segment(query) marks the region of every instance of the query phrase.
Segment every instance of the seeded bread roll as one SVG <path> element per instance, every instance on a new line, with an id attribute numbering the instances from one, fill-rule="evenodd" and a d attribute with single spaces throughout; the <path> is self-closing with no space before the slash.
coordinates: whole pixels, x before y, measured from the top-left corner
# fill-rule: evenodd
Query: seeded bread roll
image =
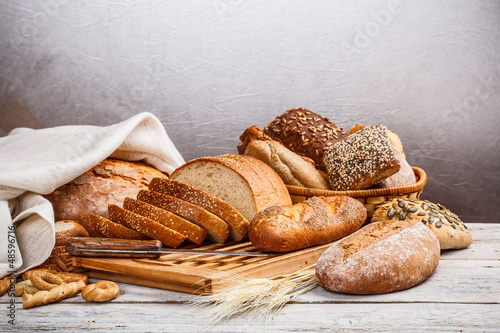
<path id="1" fill-rule="evenodd" d="M 330 184 L 333 190 L 358 190 L 365 189 L 398 172 L 401 167 L 389 140 L 387 128 L 383 125 L 373 125 L 355 133 L 340 141 L 326 151 L 325 160 L 327 167 L 330 180 Z"/>
<path id="2" fill-rule="evenodd" d="M 146 189 L 150 181 L 155 177 L 166 178 L 166 175 L 154 168 L 144 163 L 136 162 L 130 162 L 113 159 L 106 159 L 91 169 L 67 184 L 60 187 L 50 194 L 45 196 L 53 205 L 54 212 L 56 221 L 61 220 L 72 220 L 81 224 L 88 232 L 90 236 L 99 236 L 92 228 L 89 213 L 108 218 L 107 204 L 114 204 L 121 205 L 126 197 L 135 197 L 140 189 Z"/>
<path id="3" fill-rule="evenodd" d="M 273 139 L 280 142 L 286 147 L 298 154 L 309 157 L 315 162 L 316 168 L 322 171 L 326 171 L 326 166 L 323 159 L 326 149 L 332 146 L 337 142 L 345 138 L 348 134 L 329 119 L 304 108 L 294 108 L 286 111 L 268 124 L 263 130 L 264 133 Z"/>
<path id="4" fill-rule="evenodd" d="M 68 220 L 63 220 L 55 222 L 55 240 L 56 238 L 55 246 L 61 246 L 65 245 L 65 239 L 73 237 L 89 237 L 89 233 L 78 223 L 74 221 Z"/>
<path id="5" fill-rule="evenodd" d="M 338 241 L 325 251 L 318 260 L 316 268 L 316 277 L 319 285 L 326 289 L 337 292 L 355 294 L 373 294 L 388 293 L 413 287 L 426 279 L 434 272 L 438 265 L 440 256 L 439 242 L 434 234 L 418 220 L 406 220 L 404 221 L 388 221 L 371 223 L 352 234 Z"/>
<path id="6" fill-rule="evenodd" d="M 230 238 L 233 240 L 238 241 L 247 236 L 249 221 L 239 212 L 232 206 L 226 202 L 208 193 L 186 184 L 169 179 L 154 178 L 149 185 L 149 189 L 153 191 L 169 195 L 201 207 L 223 219 L 229 226 L 230 230 Z"/>
<path id="7" fill-rule="evenodd" d="M 330 197 L 313 197 L 303 202 L 287 206 L 275 206 L 265 209 L 257 214 L 251 222 L 249 233 L 250 240 L 255 247 L 262 251 L 277 252 L 284 252 L 297 250 L 309 247 L 328 243 L 352 233 L 360 228 L 367 216 L 366 208 L 359 201 L 347 196 L 332 196 Z"/>
<path id="8" fill-rule="evenodd" d="M 150 239 L 151 238 L 134 230 L 109 220 L 109 219 L 89 213 L 89 217 L 90 225 L 98 236 L 102 236 L 112 238 L 142 240 Z"/>
<path id="9" fill-rule="evenodd" d="M 116 205 L 109 205 L 108 207 L 110 219 L 115 222 L 126 226 L 152 238 L 159 240 L 166 245 L 175 248 L 179 246 L 187 237 L 153 220 L 152 220 L 135 213 L 126 210 Z"/>
<path id="10" fill-rule="evenodd" d="M 229 154 L 212 157 L 203 157 L 192 160 L 175 170 L 171 175 L 170 179 L 190 185 L 225 201 L 231 205 L 249 221 L 254 217 L 257 212 L 274 205 L 291 205 L 292 201 L 285 184 L 276 172 L 262 161 L 249 156 L 234 154 Z"/>
<path id="11" fill-rule="evenodd" d="M 372 222 L 384 221 L 389 220 L 393 221 L 398 220 L 417 219 L 421 221 L 431 229 L 436 234 L 442 250 L 449 249 L 460 249 L 468 247 L 473 241 L 472 236 L 465 224 L 461 221 L 457 215 L 451 212 L 442 205 L 432 203 L 426 200 L 408 199 L 397 198 L 377 206 L 372 218 Z"/>
<path id="12" fill-rule="evenodd" d="M 123 207 L 125 209 L 153 220 L 161 224 L 186 236 L 187 240 L 198 245 L 200 245 L 205 239 L 207 235 L 207 231 L 193 223 L 177 215 L 153 205 L 137 200 L 130 198 L 126 198 Z"/>
<path id="13" fill-rule="evenodd" d="M 207 239 L 212 242 L 217 243 L 224 243 L 229 235 L 229 227 L 227 223 L 215 215 L 200 207 L 180 199 L 153 191 L 141 190 L 138 194 L 137 199 L 139 200 L 164 209 L 180 216 L 201 227 L 207 231 Z"/>

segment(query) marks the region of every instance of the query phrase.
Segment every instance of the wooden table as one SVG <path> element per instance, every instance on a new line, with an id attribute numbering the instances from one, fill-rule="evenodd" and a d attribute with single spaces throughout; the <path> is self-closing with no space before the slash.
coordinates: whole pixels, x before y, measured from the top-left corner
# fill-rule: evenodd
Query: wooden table
<path id="1" fill-rule="evenodd" d="M 298 297 L 284 307 L 270 320 L 259 322 L 251 321 L 245 316 L 234 318 L 220 325 L 206 328 L 205 332 L 333 332 L 356 331 L 379 332 L 500 332 L 500 224 L 468 224 L 475 241 L 468 249 L 442 252 L 440 264 L 432 276 L 421 284 L 408 290 L 383 295 L 347 295 L 330 292 L 318 287 Z M 95 332 L 113 331 L 118 332 L 200 332 L 204 323 L 199 320 L 201 309 L 193 309 L 189 302 L 200 296 L 120 283 L 121 295 L 110 303 L 88 303 L 79 296 L 58 303 L 30 309 L 23 309 L 21 299 L 15 297 L 15 326 L 8 324 L 7 310 L 11 300 L 7 294 L 0 298 L 1 308 L 0 331 L 27 332 L 43 331 L 72 332 L 90 331 Z"/>

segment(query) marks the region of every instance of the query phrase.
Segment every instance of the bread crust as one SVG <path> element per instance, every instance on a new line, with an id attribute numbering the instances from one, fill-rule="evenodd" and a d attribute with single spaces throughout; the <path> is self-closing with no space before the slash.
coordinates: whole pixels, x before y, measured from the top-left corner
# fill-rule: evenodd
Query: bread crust
<path id="1" fill-rule="evenodd" d="M 359 294 L 374 294 L 387 293 L 412 287 L 427 279 L 437 268 L 440 256 L 439 242 L 434 234 L 418 220 L 410 220 L 408 221 L 390 221 L 371 223 L 354 233 L 336 242 L 321 255 L 316 266 L 316 277 L 319 285 L 328 290 L 344 293 Z"/>
<path id="2" fill-rule="evenodd" d="M 45 196 L 52 204 L 54 209 L 55 220 L 72 220 L 78 222 L 86 229 L 90 236 L 99 236 L 99 234 L 92 229 L 91 222 L 88 213 L 108 218 L 107 204 L 114 204 L 121 205 L 126 197 L 135 197 L 140 189 L 146 189 L 150 181 L 155 177 L 166 178 L 166 175 L 154 168 L 144 163 L 138 162 L 130 162 L 114 159 L 106 159 L 87 172 L 68 183 L 60 187 L 53 192 Z"/>
<path id="3" fill-rule="evenodd" d="M 89 234 L 85 228 L 81 225 L 75 221 L 69 220 L 63 220 L 55 222 L 55 240 L 56 238 L 55 246 L 61 246 L 65 245 L 65 241 L 67 238 L 78 237 L 89 237 Z"/>
<path id="4" fill-rule="evenodd" d="M 112 238 L 128 239 L 141 240 L 146 240 L 151 238 L 130 228 L 124 226 L 118 223 L 116 223 L 104 217 L 95 215 L 90 213 L 89 217 L 93 230 L 100 236 Z"/>
<path id="5" fill-rule="evenodd" d="M 331 197 L 313 197 L 303 202 L 287 206 L 274 206 L 266 209 L 257 214 L 251 222 L 249 233 L 250 240 L 255 247 L 262 251 L 275 252 L 284 252 L 297 250 L 334 241 L 359 229 L 367 217 L 366 208 L 358 201 L 347 196 L 333 196 Z"/>

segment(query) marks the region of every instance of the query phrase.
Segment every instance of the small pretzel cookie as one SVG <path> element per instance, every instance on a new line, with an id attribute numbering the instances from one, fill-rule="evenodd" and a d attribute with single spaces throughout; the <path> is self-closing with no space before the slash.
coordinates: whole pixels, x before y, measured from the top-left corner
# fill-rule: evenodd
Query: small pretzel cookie
<path id="1" fill-rule="evenodd" d="M 53 274 L 46 272 L 40 271 L 36 271 L 31 274 L 30 279 L 33 285 L 39 289 L 42 290 L 50 290 L 53 288 L 65 283 L 66 282 L 62 279 Z"/>
<path id="2" fill-rule="evenodd" d="M 81 292 L 82 297 L 87 301 L 92 302 L 104 302 L 116 298 L 119 294 L 119 288 L 117 284 L 111 281 L 102 280 L 94 284 L 90 284 L 83 288 Z"/>

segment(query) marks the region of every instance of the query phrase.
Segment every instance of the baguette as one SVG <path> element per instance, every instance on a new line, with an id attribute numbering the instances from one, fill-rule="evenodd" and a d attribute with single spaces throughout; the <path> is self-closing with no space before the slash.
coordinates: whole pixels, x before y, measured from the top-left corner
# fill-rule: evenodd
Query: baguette
<path id="1" fill-rule="evenodd" d="M 161 224 L 186 236 L 187 240 L 195 244 L 200 245 L 205 239 L 207 235 L 207 231 L 195 224 L 181 217 L 166 210 L 150 204 L 131 198 L 126 198 L 123 207 L 125 209 L 153 220 Z"/>
<path id="2" fill-rule="evenodd" d="M 334 196 L 330 197 L 313 197 L 303 202 L 290 206 L 276 206 L 268 208 L 258 213 L 251 222 L 249 233 L 250 240 L 255 247 L 262 251 L 277 252 L 293 251 L 334 241 L 358 230 L 367 218 L 367 210 L 359 201 L 347 196 Z"/>
<path id="3" fill-rule="evenodd" d="M 126 226 L 152 238 L 159 240 L 166 245 L 175 248 L 179 246 L 187 237 L 152 220 L 135 213 L 126 210 L 116 205 L 108 205 L 108 212 L 111 220 Z"/>
<path id="4" fill-rule="evenodd" d="M 141 190 L 137 196 L 138 200 L 151 204 L 183 217 L 201 227 L 207 231 L 207 239 L 212 242 L 217 243 L 224 243 L 229 235 L 229 227 L 227 223 L 215 215 L 202 208 L 171 196 L 151 191 Z"/>
<path id="5" fill-rule="evenodd" d="M 221 218 L 229 225 L 230 231 L 230 238 L 233 240 L 238 241 L 247 236 L 249 221 L 232 206 L 226 202 L 208 193 L 186 184 L 168 179 L 154 178 L 149 185 L 150 190 L 172 196 L 203 208 Z"/>

